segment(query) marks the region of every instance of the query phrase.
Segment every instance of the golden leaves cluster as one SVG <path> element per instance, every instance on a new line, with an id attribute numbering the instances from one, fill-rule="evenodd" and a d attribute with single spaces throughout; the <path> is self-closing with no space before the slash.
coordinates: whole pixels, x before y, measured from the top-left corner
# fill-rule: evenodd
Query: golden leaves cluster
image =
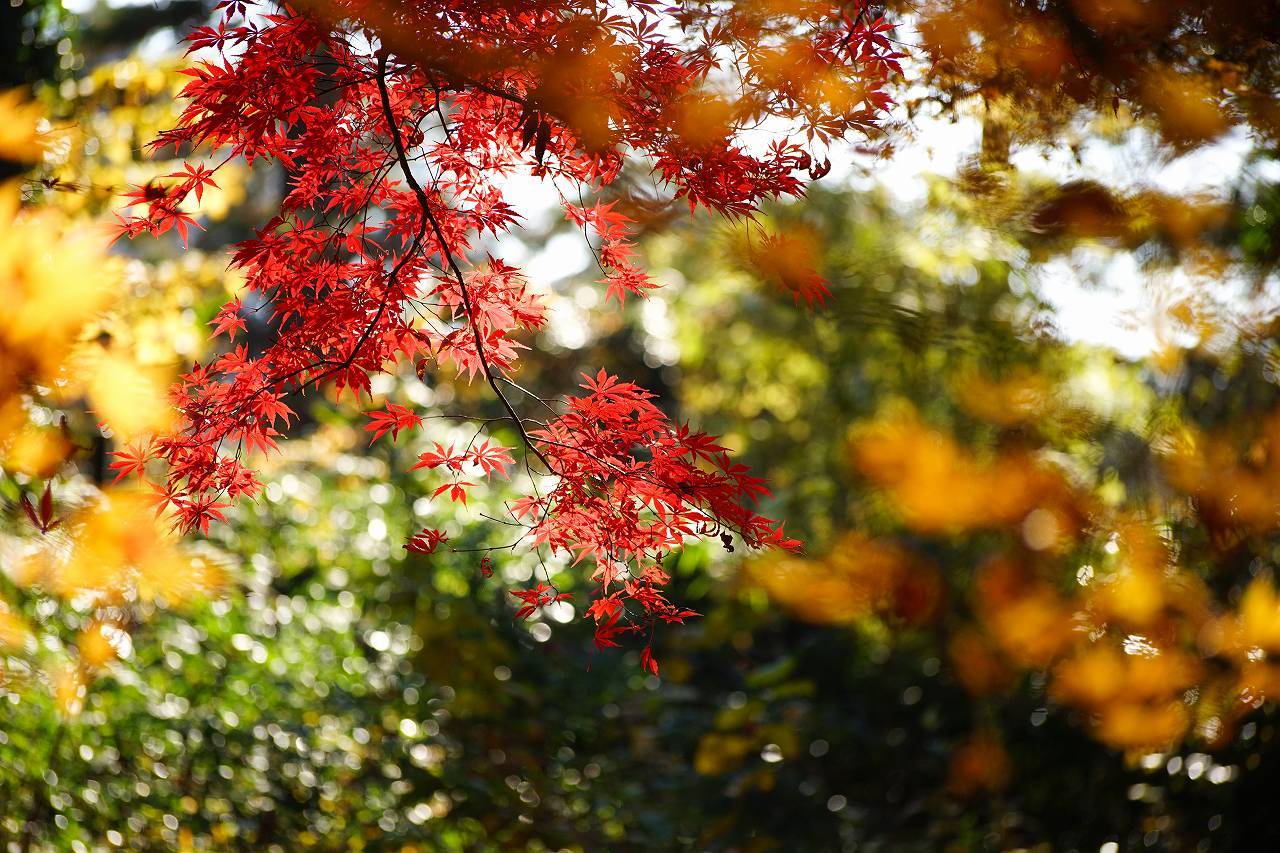
<path id="1" fill-rule="evenodd" d="M 1019 0 L 935 0 L 911 6 L 919 14 L 922 42 L 931 60 L 930 83 L 954 104 L 968 96 L 1003 104 L 1007 128 L 1020 140 L 1048 139 L 1086 108 L 1100 120 L 1124 114 L 1151 123 L 1172 146 L 1183 149 L 1210 142 L 1243 121 L 1272 138 L 1280 129 L 1280 116 L 1273 88 L 1256 76 L 1260 63 L 1250 58 L 1268 48 L 1272 35 L 1258 25 L 1255 5 L 1241 0 L 1142 2 L 1135 0 L 1052 0 L 1036 3 Z"/>
<path id="2" fill-rule="evenodd" d="M 873 539 L 852 531 L 839 541 L 827 559 L 819 562 L 796 557 L 783 557 L 751 564 L 747 569 L 748 577 L 768 592 L 771 597 L 804 620 L 820 624 L 851 625 L 872 616 L 897 619 L 915 625 L 928 623 L 935 618 L 941 604 L 942 584 L 937 568 L 930 562 L 896 543 Z"/>
<path id="3" fill-rule="evenodd" d="M 33 421 L 31 411 L 38 401 L 58 405 L 85 398 L 91 411 L 112 430 L 126 438 L 164 428 L 170 417 L 165 395 L 168 377 L 139 364 L 132 354 L 90 337 L 103 313 L 118 298 L 121 287 L 121 266 L 106 257 L 106 232 L 49 206 L 23 206 L 21 183 L 12 180 L 0 186 L 0 305 L 0 360 L 6 367 L 0 374 L 0 465 L 6 470 L 36 477 L 48 477 L 64 462 L 72 449 L 64 433 L 50 424 Z M 44 137 L 37 131 L 37 112 L 7 97 L 0 102 L 0 126 L 28 129 L 6 131 L 12 139 L 30 139 L 33 149 L 25 152 L 27 160 L 37 160 Z"/>
<path id="4" fill-rule="evenodd" d="M 179 605 L 223 588 L 226 571 L 217 563 L 194 554 L 166 524 L 156 522 L 153 499 L 147 493 L 130 487 L 102 491 L 84 506 L 72 512 L 58 528 L 31 542 L 11 559 L 10 577 L 22 587 L 35 587 L 68 601 L 100 607 L 117 607 L 136 602 Z"/>
<path id="5" fill-rule="evenodd" d="M 1023 525 L 1028 545 L 1038 550 L 1055 547 L 1078 523 L 1072 491 L 1061 472 L 1025 451 L 1015 450 L 985 458 L 974 455 L 948 435 L 924 424 L 913 409 L 906 408 L 860 427 L 852 440 L 853 467 L 886 493 L 908 526 L 925 534 Z M 1019 397 L 1022 391 L 1001 389 L 999 396 Z M 1016 405 L 1004 413 L 1013 418 L 1019 409 Z"/>
<path id="6" fill-rule="evenodd" d="M 1280 412 L 1247 427 L 1201 432 L 1185 427 L 1167 428 L 1157 441 L 1157 464 L 1174 493 L 1163 506 L 1115 495 L 1061 467 L 1044 443 L 1031 440 L 1054 404 L 1048 382 L 1026 372 L 997 381 L 973 377 L 958 394 L 969 412 L 984 415 L 1004 430 L 1005 440 L 983 451 L 926 422 L 915 409 L 901 404 L 852 429 L 849 458 L 856 474 L 873 487 L 867 529 L 902 530 L 978 556 L 971 564 L 940 569 L 894 535 L 846 534 L 825 557 L 765 560 L 748 567 L 749 579 L 799 618 L 820 624 L 877 626 L 875 633 L 909 630 L 931 633 L 947 651 L 950 675 L 975 697 L 996 696 L 1019 687 L 1027 673 L 1043 673 L 1049 700 L 1074 711 L 1097 739 L 1121 751 L 1169 749 L 1192 736 L 1211 743 L 1230 737 L 1243 716 L 1280 695 L 1280 593 L 1268 575 L 1249 580 L 1237 602 L 1204 582 L 1234 547 L 1280 528 Z M 981 733 L 954 758 L 952 788 L 956 793 L 973 794 L 1003 783 L 997 734 Z"/>
<path id="7" fill-rule="evenodd" d="M 14 500 L 17 534 L 0 537 L 0 556 L 10 600 L 0 602 L 0 677 L 7 686 L 44 685 L 63 714 L 79 713 L 92 681 L 129 647 L 132 626 L 158 606 L 181 606 L 224 589 L 227 569 L 216 557 L 193 551 L 170 532 L 168 521 L 156 516 L 152 496 L 130 489 L 97 490 L 75 479 L 68 464 L 86 440 L 67 426 L 68 414 L 80 421 L 86 411 L 103 435 L 126 440 L 164 429 L 171 419 L 167 391 L 172 372 L 145 352 L 154 335 L 135 331 L 128 322 L 137 317 L 136 294 L 161 282 L 160 275 L 107 254 L 108 233 L 90 219 L 92 192 L 50 192 L 49 187 L 95 185 L 91 174 L 85 182 L 10 181 L 0 185 L 0 334 L 0 467 L 7 496 Z M 0 96 L 0 157 L 17 164 L 67 167 L 73 159 L 67 137 L 50 132 L 40 109 L 11 94 Z M 67 473 L 65 486 L 49 488 L 36 525 L 15 503 L 36 480 L 50 480 Z M 151 347 L 173 358 L 171 340 Z M 61 636 L 69 627 L 75 638 L 68 643 Z"/>
<path id="8" fill-rule="evenodd" d="M 8 687 L 45 685 L 63 714 L 78 714 L 93 680 L 118 657 L 128 655 L 133 627 L 158 607 L 179 608 L 220 594 L 228 587 L 229 575 L 225 561 L 218 555 L 183 542 L 165 521 L 156 517 L 150 496 L 132 488 L 92 493 L 82 505 L 66 514 L 55 527 L 44 534 L 0 537 L 0 559 L 19 598 L 28 602 L 51 601 L 58 606 L 27 608 L 34 615 L 24 616 L 14 604 L 0 599 L 0 676 Z M 67 624 L 78 627 L 69 647 L 60 637 Z"/>

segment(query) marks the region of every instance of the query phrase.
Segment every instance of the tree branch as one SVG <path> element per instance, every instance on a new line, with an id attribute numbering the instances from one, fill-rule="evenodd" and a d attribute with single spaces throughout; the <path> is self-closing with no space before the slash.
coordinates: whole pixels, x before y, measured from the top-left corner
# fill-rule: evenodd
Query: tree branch
<path id="1" fill-rule="evenodd" d="M 430 209 L 429 198 L 412 171 L 399 127 L 393 112 L 386 80 L 387 52 L 385 48 L 379 51 L 377 80 L 383 113 L 389 128 L 393 145 L 403 173 L 421 208 L 426 222 L 430 223 L 441 252 L 458 287 L 466 315 L 474 337 L 476 352 L 486 379 L 527 448 L 540 460 L 550 473 L 556 473 L 546 456 L 538 449 L 525 429 L 521 419 L 499 386 L 497 377 L 490 363 L 463 274 L 456 261 L 438 220 Z"/>

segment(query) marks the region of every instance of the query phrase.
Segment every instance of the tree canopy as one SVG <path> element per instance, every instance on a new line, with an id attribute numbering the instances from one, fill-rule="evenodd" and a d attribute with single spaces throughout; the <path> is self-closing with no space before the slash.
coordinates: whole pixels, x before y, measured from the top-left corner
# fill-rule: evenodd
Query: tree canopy
<path id="1" fill-rule="evenodd" d="M 13 849 L 596 849 L 1194 850 L 1266 848 L 1280 837 L 1269 812 L 1280 646 L 1275 345 L 1277 13 L 1266 4 L 976 0 L 912 3 L 303 0 L 89 8 L 23 1 L 4 12 L 8 92 L 0 96 L 0 470 L 0 697 L 0 838 Z"/>

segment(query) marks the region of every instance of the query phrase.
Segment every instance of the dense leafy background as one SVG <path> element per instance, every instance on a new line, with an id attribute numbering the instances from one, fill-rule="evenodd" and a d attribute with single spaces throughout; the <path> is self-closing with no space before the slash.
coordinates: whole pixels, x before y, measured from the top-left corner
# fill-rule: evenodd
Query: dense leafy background
<path id="1" fill-rule="evenodd" d="M 501 544 L 502 481 L 480 488 L 465 509 L 429 499 L 436 481 L 404 470 L 442 432 L 370 446 L 359 407 L 315 397 L 294 440 L 266 466 L 266 498 L 235 509 L 203 545 L 231 568 L 221 592 L 180 606 L 138 604 L 127 643 L 94 677 L 77 712 L 32 672 L 63 659 L 89 617 L 73 604 L 5 580 L 7 600 L 41 635 L 35 670 L 7 663 L 0 745 L 0 839 L 15 847 L 169 849 L 969 850 L 1262 849 L 1278 840 L 1269 802 L 1278 766 L 1272 705 L 1190 727 L 1162 746 L 1125 749 L 1094 736 L 1088 713 L 1051 693 L 1043 666 L 1014 670 L 1000 690 L 972 695 L 953 665 L 952 637 L 969 622 L 976 569 L 1024 537 L 1018 526 L 936 535 L 913 529 L 851 461 L 851 428 L 905 404 L 978 455 L 1021 446 L 1049 456 L 1104 505 L 1144 508 L 1182 543 L 1188 567 L 1228 607 L 1275 561 L 1274 524 L 1240 535 L 1180 509 L 1159 454 L 1172 424 L 1206 430 L 1261 423 L 1276 403 L 1274 350 L 1266 324 L 1246 335 L 1197 301 L 1187 327 L 1212 314 L 1221 325 L 1137 362 L 1059 338 L 1035 270 L 1074 251 L 1133 252 L 1149 274 L 1207 261 L 1269 283 L 1280 194 L 1251 167 L 1222 192 L 1222 211 L 1191 232 L 1158 226 L 1162 204 L 985 166 L 908 204 L 883 189 L 823 188 L 766 214 L 767 226 L 812 238 L 799 252 L 832 282 L 828 308 L 805 311 L 779 283 L 787 263 L 761 264 L 742 226 L 690 217 L 647 239 L 646 258 L 666 287 L 647 304 L 594 311 L 589 271 L 555 282 L 559 311 L 579 332 L 543 341 L 521 381 L 563 389 L 581 369 L 605 366 L 654 388 L 671 411 L 727 438 L 775 487 L 768 508 L 807 542 L 813 567 L 868 545 L 848 534 L 889 539 L 935 568 L 938 588 L 836 619 L 815 617 L 813 596 L 768 594 L 768 565 L 743 565 L 741 555 L 699 546 L 670 559 L 676 598 L 704 615 L 662 638 L 663 679 L 646 676 L 631 657 L 595 653 L 588 627 L 563 608 L 517 623 L 507 590 L 543 571 L 531 555 L 497 553 L 492 579 L 466 549 Z M 176 58 L 155 59 L 195 4 L 96 11 L 78 20 L 54 4 L 7 5 L 0 31 L 23 34 L 15 83 L 37 79 L 47 112 L 82 129 L 49 170 L 79 182 L 74 193 L 34 183 L 29 198 L 87 220 L 110 206 L 110 187 L 160 171 L 134 157 L 140 141 L 173 120 Z M 280 175 L 252 174 L 211 202 L 209 228 L 182 257 L 175 242 L 129 248 L 130 300 L 107 329 L 145 364 L 147 351 L 194 356 L 228 289 L 219 252 L 280 189 Z M 1052 389 L 1049 414 L 1005 423 L 973 401 L 979 377 L 1030 377 Z M 61 469 L 56 495 L 70 503 L 104 483 L 107 439 L 73 403 L 64 406 L 88 451 Z M 426 386 L 409 373 L 374 389 L 379 396 L 442 412 L 460 398 L 483 410 L 485 395 L 463 383 Z M 3 481 L 6 538 L 31 536 L 16 501 L 46 475 L 13 471 Z M 407 556 L 401 543 L 422 525 L 446 529 L 452 549 Z M 1091 559 L 1088 540 L 1075 543 L 1063 563 Z M 574 574 L 550 565 L 563 589 L 578 589 Z M 145 37 L 151 51 L 143 61 L 128 53 Z M 1064 590 L 1076 582 L 1074 570 L 1052 578 Z"/>

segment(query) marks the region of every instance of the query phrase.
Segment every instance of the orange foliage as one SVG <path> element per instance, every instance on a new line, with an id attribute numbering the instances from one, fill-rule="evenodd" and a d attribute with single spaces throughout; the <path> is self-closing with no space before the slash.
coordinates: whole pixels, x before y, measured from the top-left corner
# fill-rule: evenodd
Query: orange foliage
<path id="1" fill-rule="evenodd" d="M 1217 599 L 1199 576 L 1181 567 L 1176 538 L 1151 519 L 1150 507 L 1104 504 L 1022 446 L 979 453 L 905 409 L 858 426 L 853 432 L 852 466 L 879 488 L 904 526 L 916 534 L 949 538 L 982 534 L 991 552 L 971 573 L 949 578 L 889 538 L 848 534 L 825 558 L 790 558 L 751 567 L 749 576 L 782 605 L 808 621 L 836 624 L 901 616 L 906 580 L 926 586 L 928 619 L 907 619 L 914 626 L 938 626 L 955 679 L 975 698 L 1013 689 L 1023 672 L 1042 672 L 1052 701 L 1082 711 L 1089 730 L 1099 740 L 1120 750 L 1165 749 L 1180 743 L 1199 721 L 1203 738 L 1217 739 L 1256 704 L 1280 693 L 1280 595 L 1268 576 L 1253 580 L 1236 606 Z M 1207 435 L 1185 430 L 1165 445 L 1165 466 L 1172 484 L 1196 499 L 1187 520 L 1206 526 L 1220 549 L 1247 535 L 1273 531 L 1279 523 L 1280 412 L 1255 427 Z M 1027 371 L 996 382 L 978 376 L 956 388 L 966 410 L 1014 431 L 1036 422 L 1054 406 L 1047 381 Z M 951 789 L 964 796 L 997 788 L 1004 778 L 994 741 L 979 735 L 953 761 Z M 1238 538 L 1222 541 L 1223 529 L 1235 530 Z M 956 620 L 940 618 L 943 602 Z M 1081 552 L 1099 555 L 1082 564 Z"/>
<path id="2" fill-rule="evenodd" d="M 948 655 L 955 675 L 965 689 L 974 696 L 984 696 L 998 693 L 1010 686 L 1014 672 L 1013 667 L 994 647 L 986 636 L 974 629 L 962 628 L 953 633 L 948 646 Z"/>
<path id="3" fill-rule="evenodd" d="M 947 105 L 973 96 L 1004 103 L 1022 138 L 1043 139 L 1085 110 L 1105 117 L 1118 117 L 1122 103 L 1155 126 L 1166 141 L 1181 149 L 1212 142 L 1243 116 L 1265 134 L 1276 132 L 1274 87 L 1248 73 L 1259 66 L 1238 58 L 1266 51 L 1275 42 L 1271 22 L 1260 22 L 1256 4 L 1237 0 L 1167 0 L 1158 3 L 1135 0 L 928 0 L 910 7 L 919 17 L 922 43 L 934 62 L 929 74 L 931 87 L 947 96 L 929 95 Z"/>
<path id="4" fill-rule="evenodd" d="M 741 245 L 740 261 L 745 268 L 797 303 L 803 301 L 806 305 L 823 304 L 830 291 L 818 267 L 824 248 L 821 236 L 813 229 L 802 226 L 793 226 L 785 232 L 763 235 L 757 242 L 749 233 Z"/>
<path id="5" fill-rule="evenodd" d="M 1181 739 L 1190 724 L 1189 712 L 1182 700 L 1184 691 L 1196 683 L 1202 671 L 1198 659 L 1177 650 L 1161 650 L 1132 654 L 1110 645 L 1100 643 L 1084 647 L 1055 667 L 1050 693 L 1060 701 L 1075 705 L 1095 714 L 1095 731 L 1101 740 L 1119 748 L 1165 748 Z"/>
<path id="6" fill-rule="evenodd" d="M 1244 429 L 1231 428 L 1212 435 L 1186 428 L 1174 443 L 1165 460 L 1168 477 L 1178 489 L 1198 498 L 1201 514 L 1212 527 L 1238 526 L 1256 534 L 1275 529 L 1280 523 L 1280 445 L 1280 410 L 1276 410 L 1259 422 Z"/>
<path id="7" fill-rule="evenodd" d="M 967 372 L 952 386 L 957 402 L 969 414 L 986 422 L 1002 426 L 1012 426 L 1037 422 L 1050 412 L 1052 402 L 1051 395 L 1052 385 L 1048 378 L 1023 368 L 1002 379 L 994 379 L 977 372 Z"/>
<path id="8" fill-rule="evenodd" d="M 153 497 L 134 490 L 55 489 L 48 481 L 38 510 L 26 491 L 32 477 L 52 481 L 77 450 L 67 429 L 33 417 L 34 409 L 70 408 L 83 396 L 96 419 L 118 439 L 148 433 L 167 424 L 169 408 L 165 391 L 170 378 L 144 369 L 133 356 L 98 343 L 95 327 L 121 287 L 106 256 L 106 234 L 50 208 L 24 208 L 18 182 L 0 184 L 0 378 L 0 468 L 22 488 L 24 536 L 0 538 L 0 564 L 21 593 L 56 596 L 90 619 L 74 643 L 75 654 L 46 654 L 64 646 L 36 639 L 56 630 L 55 620 L 23 618 L 18 608 L 0 601 L 0 650 L 12 657 L 27 657 L 40 666 L 11 670 L 37 674 L 65 715 L 79 714 L 92 679 L 127 647 L 127 626 L 155 602 L 181 606 L 225 587 L 226 569 L 181 544 L 165 518 L 156 515 Z M 36 162 L 44 141 L 37 127 L 39 112 L 11 95 L 0 95 L 0 158 L 15 162 Z"/>
<path id="9" fill-rule="evenodd" d="M 997 792 L 1007 786 L 1011 773 L 1011 764 L 1005 749 L 991 732 L 978 732 L 952 755 L 947 786 L 949 791 L 956 796 L 966 797 L 981 793 Z"/>
<path id="10" fill-rule="evenodd" d="M 1053 547 L 1071 536 L 1076 525 L 1072 490 L 1060 473 L 1022 451 L 1013 451 L 988 459 L 978 459 L 961 448 L 950 436 L 926 426 L 912 409 L 862 425 L 855 433 L 852 450 L 855 469 L 885 491 L 906 525 L 922 533 L 960 532 L 1032 522 L 1032 546 L 1041 549 Z M 1037 509 L 1049 514 L 1029 517 Z"/>
<path id="11" fill-rule="evenodd" d="M 12 577 L 22 586 L 37 587 L 68 600 L 90 601 L 101 606 L 116 606 L 132 602 L 161 600 L 170 605 L 179 605 L 222 589 L 227 581 L 223 567 L 192 553 L 165 521 L 156 519 L 151 498 L 137 489 L 116 489 L 105 492 L 75 513 L 61 526 L 38 540 L 26 543 L 12 570 Z"/>
<path id="12" fill-rule="evenodd" d="M 872 615 L 896 618 L 913 625 L 926 624 L 935 618 L 941 605 L 942 583 L 936 567 L 905 549 L 889 542 L 869 539 L 857 534 L 850 534 L 821 563 L 788 556 L 756 562 L 748 568 L 751 579 L 768 591 L 771 596 L 808 621 L 823 624 L 851 624 Z"/>
<path id="13" fill-rule="evenodd" d="M 1069 604 L 1046 583 L 1033 577 L 1020 566 L 1009 559 L 998 559 L 979 570 L 975 584 L 976 594 L 975 609 L 996 645 L 1007 658 L 1022 668 L 1040 668 L 1049 664 L 1071 639 L 1073 612 Z"/>

